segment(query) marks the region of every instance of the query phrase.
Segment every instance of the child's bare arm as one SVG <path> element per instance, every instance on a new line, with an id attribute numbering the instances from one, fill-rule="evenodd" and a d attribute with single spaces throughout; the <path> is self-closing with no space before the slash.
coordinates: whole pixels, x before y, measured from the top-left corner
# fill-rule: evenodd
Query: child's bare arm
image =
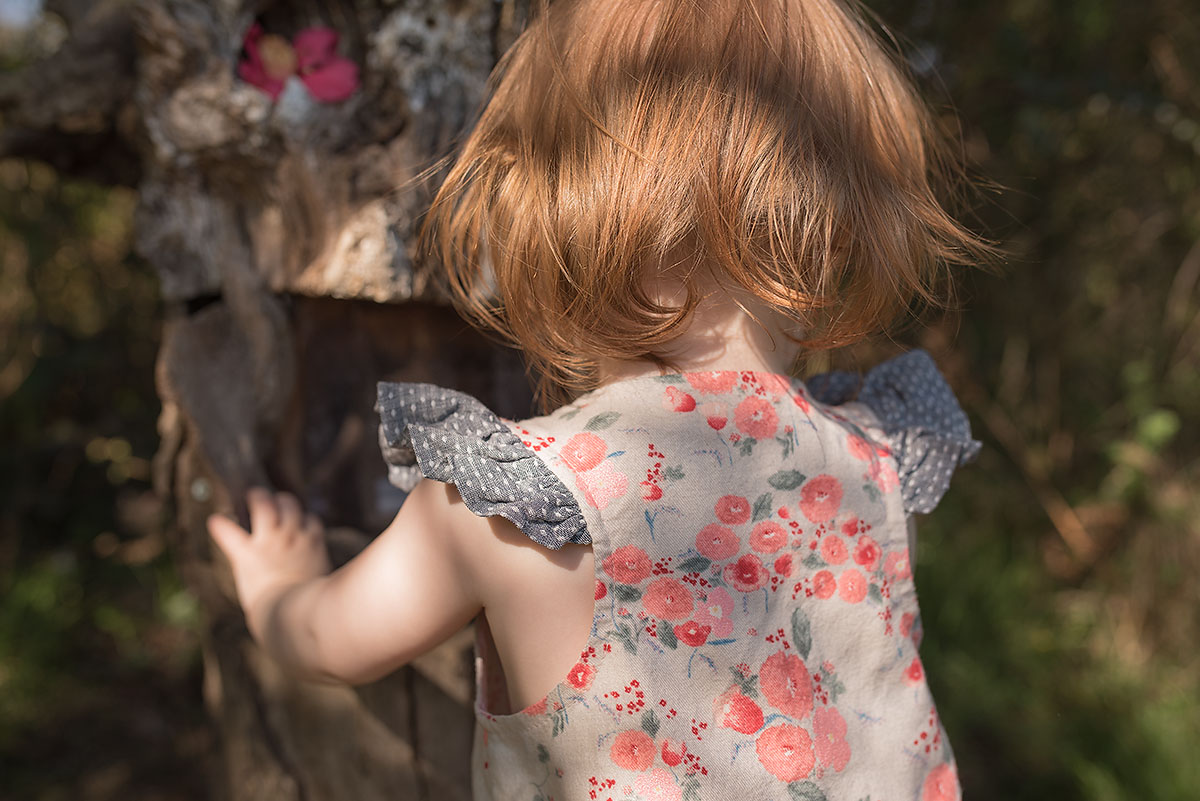
<path id="1" fill-rule="evenodd" d="M 247 495 L 252 519 L 250 534 L 226 517 L 210 517 L 209 531 L 230 560 L 250 631 L 272 656 L 293 671 L 312 679 L 358 683 L 381 677 L 437 644 L 471 619 L 482 608 L 456 533 L 462 529 L 461 511 L 449 502 L 445 485 L 425 480 L 414 490 L 391 525 L 358 556 L 337 571 L 329 574 L 322 525 L 311 516 L 303 516 L 295 497 L 256 490 Z"/>

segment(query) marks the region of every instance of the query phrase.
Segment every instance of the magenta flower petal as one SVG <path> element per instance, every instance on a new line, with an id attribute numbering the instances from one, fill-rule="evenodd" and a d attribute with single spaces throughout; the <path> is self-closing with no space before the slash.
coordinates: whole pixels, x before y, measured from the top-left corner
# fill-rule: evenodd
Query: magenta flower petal
<path id="1" fill-rule="evenodd" d="M 301 78 L 311 94 L 318 100 L 331 103 L 343 101 L 352 95 L 357 89 L 359 85 L 357 65 L 348 59 L 335 58 L 323 67 L 302 75 Z"/>
<path id="2" fill-rule="evenodd" d="M 274 100 L 278 99 L 284 88 L 284 81 L 267 75 L 260 61 L 247 58 L 239 62 L 236 72 L 241 80 L 254 86 L 266 93 Z"/>
<path id="3" fill-rule="evenodd" d="M 337 32 L 327 27 L 314 27 L 300 31 L 294 36 L 292 44 L 296 51 L 298 72 L 302 75 L 319 69 L 336 60 L 336 49 L 339 37 Z"/>

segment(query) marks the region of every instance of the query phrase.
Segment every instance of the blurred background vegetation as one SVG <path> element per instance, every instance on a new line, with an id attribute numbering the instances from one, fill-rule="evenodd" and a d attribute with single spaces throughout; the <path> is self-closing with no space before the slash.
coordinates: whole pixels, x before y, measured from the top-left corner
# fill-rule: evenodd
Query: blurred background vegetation
<path id="1" fill-rule="evenodd" d="M 923 656 L 959 761 L 967 799 L 1195 799 L 1200 777 L 1200 391 L 1200 10 L 1189 0 L 990 0 L 876 0 L 869 4 L 894 31 L 935 105 L 960 126 L 972 171 L 1000 186 L 977 211 L 983 226 L 1011 254 L 1002 271 L 962 274 L 964 312 L 912 334 L 939 354 L 986 448 L 936 513 L 922 522 L 917 574 L 927 623 Z M 204 774 L 217 746 L 201 707 L 198 616 L 163 547 L 164 510 L 148 485 L 158 407 L 152 380 L 160 313 L 155 277 L 131 252 L 135 192 L 80 183 L 37 163 L 6 159 L 0 170 L 0 799 L 207 799 Z M 52 19 L 28 34 L 0 33 L 0 70 L 12 70 L 56 46 Z"/>

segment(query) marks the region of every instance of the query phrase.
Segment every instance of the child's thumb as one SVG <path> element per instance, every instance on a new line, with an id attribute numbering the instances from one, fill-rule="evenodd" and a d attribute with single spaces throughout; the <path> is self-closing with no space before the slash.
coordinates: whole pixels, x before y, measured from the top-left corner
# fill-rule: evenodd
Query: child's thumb
<path id="1" fill-rule="evenodd" d="M 246 543 L 247 533 L 235 522 L 224 515 L 214 514 L 207 518 L 207 528 L 212 538 L 230 561 L 234 561 Z"/>

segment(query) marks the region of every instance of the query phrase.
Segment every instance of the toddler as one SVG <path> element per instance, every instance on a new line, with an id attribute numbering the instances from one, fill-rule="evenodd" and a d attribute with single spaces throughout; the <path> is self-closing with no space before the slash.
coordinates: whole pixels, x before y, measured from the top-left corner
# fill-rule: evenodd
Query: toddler
<path id="1" fill-rule="evenodd" d="M 841 345 L 881 330 L 915 298 L 937 303 L 937 270 L 987 254 L 987 246 L 950 218 L 935 198 L 943 145 L 914 91 L 864 22 L 839 0 L 557 0 L 541 8 L 493 74 L 487 103 L 434 202 L 424 233 L 461 311 L 524 350 L 548 415 L 518 422 L 502 420 L 469 395 L 422 384 L 380 384 L 381 441 L 392 481 L 412 491 L 393 523 L 352 562 L 330 574 L 321 524 L 290 495 L 250 492 L 251 533 L 221 515 L 209 519 L 210 532 L 230 561 L 251 632 L 277 660 L 313 679 L 363 683 L 387 674 L 475 619 L 478 634 L 474 795 L 476 799 L 943 800 L 959 797 L 955 765 L 917 654 L 921 628 L 911 564 L 910 515 L 934 508 L 956 468 L 978 450 L 961 410 L 928 355 L 912 352 L 858 376 L 838 372 L 803 382 L 788 376 L 803 350 Z"/>

